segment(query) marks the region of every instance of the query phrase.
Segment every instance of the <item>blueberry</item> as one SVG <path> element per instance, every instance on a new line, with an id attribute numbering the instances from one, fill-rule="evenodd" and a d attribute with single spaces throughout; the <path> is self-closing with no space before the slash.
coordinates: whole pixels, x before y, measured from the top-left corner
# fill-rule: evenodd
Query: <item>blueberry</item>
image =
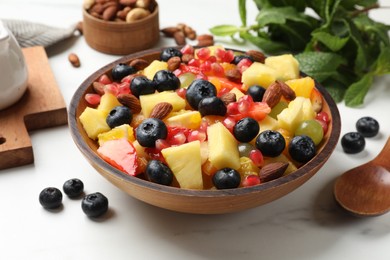
<path id="1" fill-rule="evenodd" d="M 155 75 L 153 79 L 154 85 L 155 85 L 155 89 L 159 92 L 178 89 L 180 86 L 180 81 L 176 75 L 170 71 L 166 70 L 159 70 Z"/>
<path id="2" fill-rule="evenodd" d="M 216 115 L 223 116 L 227 113 L 227 109 L 223 101 L 219 98 L 215 96 L 211 97 L 208 97 L 204 98 L 199 102 L 198 106 L 198 110 L 202 116 L 211 115 Z"/>
<path id="3" fill-rule="evenodd" d="M 141 146 L 146 147 L 155 147 L 155 144 L 156 140 L 161 139 L 165 139 L 167 136 L 168 131 L 166 126 L 164 122 L 162 120 L 155 118 L 148 118 L 141 122 L 141 123 L 136 129 L 136 138 Z"/>
<path id="4" fill-rule="evenodd" d="M 108 199 L 104 195 L 99 192 L 89 194 L 84 197 L 81 203 L 81 206 L 84 213 L 89 217 L 98 217 L 102 215 L 107 212 L 108 208 Z"/>
<path id="5" fill-rule="evenodd" d="M 39 201 L 42 206 L 47 209 L 54 209 L 60 207 L 62 203 L 62 197 L 63 199 L 62 193 L 60 190 L 54 187 L 48 187 L 44 189 L 43 189 L 39 195 Z"/>
<path id="6" fill-rule="evenodd" d="M 367 137 L 373 137 L 377 135 L 379 131 L 379 125 L 378 121 L 371 117 L 366 116 L 368 117 L 363 117 L 359 119 L 356 123 L 356 128 L 357 130 L 362 136 Z"/>
<path id="7" fill-rule="evenodd" d="M 316 149 L 314 141 L 309 137 L 305 135 L 300 135 L 293 137 L 289 144 L 288 149 L 290 155 L 294 160 L 298 162 L 305 163 L 311 160 L 316 154 Z"/>
<path id="8" fill-rule="evenodd" d="M 222 169 L 217 171 L 213 176 L 212 181 L 214 185 L 217 189 L 226 189 L 237 188 L 240 184 L 241 180 L 241 176 L 240 175 L 236 170 L 229 168 L 224 168 Z"/>
<path id="9" fill-rule="evenodd" d="M 160 60 L 164 61 L 168 61 L 171 58 L 176 56 L 181 58 L 182 57 L 182 53 L 178 49 L 173 47 L 170 47 L 163 50 L 160 55 Z"/>
<path id="10" fill-rule="evenodd" d="M 114 107 L 109 113 L 106 119 L 106 121 L 109 127 L 112 128 L 125 124 L 130 124 L 130 123 L 132 120 L 133 116 L 130 109 L 128 107 L 124 106 L 116 106 L 118 107 Z"/>
<path id="11" fill-rule="evenodd" d="M 134 96 L 139 97 L 140 95 L 153 94 L 155 91 L 155 87 L 154 82 L 143 76 L 137 76 L 139 77 L 135 77 L 131 82 L 130 87 L 131 92 Z"/>
<path id="12" fill-rule="evenodd" d="M 216 87 L 210 82 L 206 80 L 201 79 L 197 79 L 192 82 L 187 89 L 186 96 L 186 98 L 188 102 L 192 108 L 198 110 L 198 105 L 199 103 L 203 98 L 216 96 L 217 92 Z"/>
<path id="13" fill-rule="evenodd" d="M 261 102 L 262 100 L 266 89 L 265 88 L 258 85 L 254 85 L 250 87 L 249 87 L 247 91 L 247 94 L 252 97 L 253 101 L 257 102 Z"/>
<path id="14" fill-rule="evenodd" d="M 82 181 L 76 178 L 68 180 L 63 184 L 63 190 L 66 195 L 70 197 L 75 197 L 79 196 L 83 193 L 84 185 Z"/>
<path id="15" fill-rule="evenodd" d="M 156 183 L 169 186 L 172 183 L 173 179 L 173 174 L 170 168 L 169 167 L 158 160 L 150 160 L 147 165 L 145 172 L 147 176 L 150 181 Z"/>
<path id="16" fill-rule="evenodd" d="M 136 73 L 136 69 L 133 67 L 126 64 L 120 63 L 116 65 L 115 65 L 112 70 L 111 72 L 112 78 L 113 80 L 118 82 L 122 80 L 121 79 L 131 74 L 132 74 Z"/>
<path id="17" fill-rule="evenodd" d="M 232 61 L 230 62 L 233 64 L 237 65 L 241 60 L 245 58 L 245 59 L 249 59 L 252 63 L 253 62 L 255 61 L 248 55 L 236 55 Z"/>
<path id="18" fill-rule="evenodd" d="M 240 142 L 246 143 L 249 142 L 256 137 L 260 129 L 259 124 L 257 121 L 252 118 L 248 117 L 239 120 L 235 125 L 233 129 L 233 133 L 235 138 Z"/>
<path id="19" fill-rule="evenodd" d="M 342 137 L 341 142 L 342 147 L 345 153 L 352 154 L 358 153 L 362 151 L 365 147 L 365 138 L 358 132 L 351 132 L 347 133 Z"/>
<path id="20" fill-rule="evenodd" d="M 281 154 L 285 148 L 286 144 L 284 138 L 279 132 L 271 130 L 266 130 L 262 132 L 261 132 L 256 139 L 256 147 L 261 151 L 264 156 L 273 157 L 275 157 Z"/>

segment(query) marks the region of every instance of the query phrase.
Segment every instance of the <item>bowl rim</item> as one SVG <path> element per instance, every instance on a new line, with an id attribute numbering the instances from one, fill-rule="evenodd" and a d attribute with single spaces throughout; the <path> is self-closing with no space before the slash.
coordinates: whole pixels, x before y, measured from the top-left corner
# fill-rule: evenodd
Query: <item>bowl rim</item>
<path id="1" fill-rule="evenodd" d="M 103 170 L 108 174 L 117 179 L 121 179 L 126 182 L 129 182 L 140 187 L 154 190 L 165 193 L 191 197 L 221 197 L 243 195 L 247 195 L 282 186 L 293 180 L 303 177 L 307 172 L 323 165 L 327 160 L 335 148 L 339 139 L 341 128 L 341 119 L 337 105 L 325 88 L 315 80 L 315 86 L 320 93 L 327 104 L 331 115 L 332 132 L 324 144 L 320 153 L 295 171 L 289 174 L 274 180 L 257 185 L 248 187 L 240 187 L 232 189 L 208 190 L 194 190 L 162 185 L 139 178 L 135 176 L 131 176 L 110 165 L 94 152 L 84 140 L 77 126 L 77 121 L 76 114 L 79 103 L 85 92 L 98 77 L 109 70 L 117 64 L 124 63 L 136 58 L 141 58 L 146 55 L 159 52 L 169 47 L 149 49 L 124 56 L 98 69 L 82 82 L 75 92 L 71 100 L 68 111 L 68 118 L 71 135 L 76 145 L 85 157 L 96 165 L 91 164 L 97 171 L 96 166 Z M 225 48 L 237 52 L 245 53 L 245 51 L 229 48 Z M 301 72 L 301 76 L 307 76 L 307 75 Z M 202 46 L 194 46 L 194 48 L 199 48 Z M 173 48 L 180 48 L 177 45 Z"/>

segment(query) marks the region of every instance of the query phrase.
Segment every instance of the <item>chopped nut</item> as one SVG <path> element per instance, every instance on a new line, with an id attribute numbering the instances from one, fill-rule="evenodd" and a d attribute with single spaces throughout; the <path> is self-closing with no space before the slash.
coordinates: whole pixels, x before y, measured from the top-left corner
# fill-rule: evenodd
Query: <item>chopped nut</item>
<path id="1" fill-rule="evenodd" d="M 150 116 L 150 118 L 157 118 L 162 120 L 163 119 L 173 110 L 173 105 L 167 102 L 160 102 L 162 103 L 158 103 L 152 110 Z"/>
<path id="2" fill-rule="evenodd" d="M 231 69 L 226 71 L 225 70 L 225 75 L 229 80 L 237 83 L 241 82 L 241 74 L 239 70 L 237 69 Z"/>
<path id="3" fill-rule="evenodd" d="M 168 68 L 169 71 L 173 71 L 179 68 L 181 63 L 181 61 L 180 57 L 174 56 L 175 57 L 171 57 L 167 62 Z"/>
<path id="4" fill-rule="evenodd" d="M 142 59 L 136 59 L 132 61 L 131 61 L 129 65 L 133 67 L 137 70 L 142 70 L 148 66 L 149 64 L 146 60 Z"/>
<path id="5" fill-rule="evenodd" d="M 289 101 L 294 100 L 296 97 L 296 95 L 293 89 L 284 82 L 279 80 L 276 80 L 276 82 L 280 85 L 282 94 L 283 97 Z"/>
<path id="6" fill-rule="evenodd" d="M 227 105 L 233 102 L 236 102 L 236 95 L 235 93 L 231 93 L 229 92 L 225 94 L 220 97 L 220 99 L 225 103 L 223 104 Z"/>
<path id="7" fill-rule="evenodd" d="M 183 54 L 181 59 L 183 63 L 187 64 L 190 60 L 194 59 L 194 55 L 192 54 Z"/>
<path id="8" fill-rule="evenodd" d="M 172 38 L 176 32 L 180 31 L 180 29 L 176 27 L 168 27 L 164 28 L 160 30 L 164 35 L 164 36 Z"/>
<path id="9" fill-rule="evenodd" d="M 281 88 L 279 84 L 275 82 L 276 83 L 272 83 L 266 90 L 263 97 L 262 101 L 266 103 L 272 108 L 279 102 L 282 96 Z"/>
<path id="10" fill-rule="evenodd" d="M 282 176 L 288 167 L 290 165 L 286 162 L 274 162 L 276 163 L 271 163 L 266 165 L 262 168 L 261 169 L 259 173 L 260 180 L 261 182 L 265 182 L 273 180 L 278 178 Z"/>
<path id="11" fill-rule="evenodd" d="M 246 52 L 246 55 L 250 56 L 253 60 L 257 62 L 264 63 L 266 57 L 265 56 L 262 52 L 255 50 L 250 50 Z"/>
<path id="12" fill-rule="evenodd" d="M 81 64 L 78 56 L 74 53 L 70 53 L 68 56 L 68 59 L 70 63 L 71 63 L 73 67 L 80 67 Z"/>
<path id="13" fill-rule="evenodd" d="M 134 114 L 136 114 L 140 112 L 141 110 L 141 105 L 139 99 L 135 96 L 131 94 L 119 94 L 117 97 L 118 101 L 123 105 L 128 107 L 132 112 Z"/>
<path id="14" fill-rule="evenodd" d="M 177 45 L 182 45 L 186 44 L 186 41 L 184 33 L 182 31 L 178 31 L 174 33 L 174 38 Z"/>

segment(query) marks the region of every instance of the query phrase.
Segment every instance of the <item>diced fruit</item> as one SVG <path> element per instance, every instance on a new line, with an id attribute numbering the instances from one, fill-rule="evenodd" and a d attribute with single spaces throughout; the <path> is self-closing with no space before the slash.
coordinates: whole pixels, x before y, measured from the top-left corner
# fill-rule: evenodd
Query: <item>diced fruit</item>
<path id="1" fill-rule="evenodd" d="M 257 175 L 259 171 L 259 168 L 255 166 L 255 165 L 251 159 L 247 157 L 240 157 L 240 168 L 236 170 L 240 173 L 242 179 L 243 179 L 247 176 L 252 175 Z"/>
<path id="2" fill-rule="evenodd" d="M 130 142 L 125 139 L 118 139 L 116 140 L 112 140 L 104 142 L 97 150 L 98 154 L 106 161 L 113 166 L 122 171 L 128 174 L 133 176 L 137 174 L 137 157 L 136 150 Z"/>
<path id="3" fill-rule="evenodd" d="M 116 97 L 112 94 L 108 92 L 101 96 L 101 98 L 100 103 L 98 107 L 98 110 L 105 111 L 106 115 L 107 117 L 107 115 L 114 107 L 121 106 L 121 104 Z"/>
<path id="4" fill-rule="evenodd" d="M 233 88 L 228 92 L 233 93 L 236 95 L 236 100 L 238 100 L 245 95 L 242 91 L 235 87 Z"/>
<path id="5" fill-rule="evenodd" d="M 222 123 L 218 122 L 218 123 L 212 125 L 207 128 L 207 132 L 209 149 L 209 160 L 212 164 L 212 165 L 218 169 L 221 169 L 227 167 L 234 169 L 238 169 L 240 167 L 239 152 L 237 146 L 237 142 L 234 137 L 231 133 Z"/>
<path id="6" fill-rule="evenodd" d="M 323 106 L 323 99 L 321 93 L 315 88 L 313 88 L 311 93 L 310 98 L 313 108 L 313 110 L 317 113 L 321 111 Z"/>
<path id="7" fill-rule="evenodd" d="M 164 149 L 161 152 L 165 159 L 169 167 L 172 171 L 175 177 L 181 188 L 188 189 L 203 189 L 203 185 L 201 165 L 201 147 L 199 141 L 195 141 L 193 142 L 187 143 L 179 146 L 175 146 Z"/>
<path id="8" fill-rule="evenodd" d="M 276 157 L 265 157 L 264 160 L 264 165 L 276 162 L 287 162 L 289 165 L 284 173 L 284 175 L 287 175 L 297 170 L 297 168 L 292 161 L 291 161 L 283 154 L 280 155 Z"/>
<path id="9" fill-rule="evenodd" d="M 247 87 L 249 87 L 253 85 L 259 85 L 264 87 L 268 87 L 270 84 L 274 83 L 277 78 L 277 71 L 273 68 L 267 66 L 263 64 L 258 62 L 254 62 L 250 67 L 243 72 L 242 76 L 242 80 L 243 84 Z"/>
<path id="10" fill-rule="evenodd" d="M 81 123 L 89 138 L 94 139 L 96 139 L 99 134 L 110 130 L 110 128 L 106 122 L 106 119 L 107 113 L 105 110 L 101 110 L 88 107 L 87 107 L 80 116 L 79 118 Z"/>
<path id="11" fill-rule="evenodd" d="M 185 100 L 179 96 L 176 92 L 172 91 L 164 91 L 162 92 L 146 95 L 141 95 L 140 98 L 140 103 L 142 108 L 142 112 L 145 117 L 149 117 L 150 114 L 153 109 L 158 103 L 163 102 L 167 102 L 173 105 L 173 111 L 178 111 L 185 108 L 186 104 Z"/>
<path id="12" fill-rule="evenodd" d="M 260 132 L 262 132 L 266 130 L 275 130 L 278 126 L 278 121 L 270 116 L 268 114 L 264 119 L 259 122 L 260 126 Z"/>
<path id="13" fill-rule="evenodd" d="M 283 55 L 267 57 L 265 60 L 265 65 L 270 67 L 276 70 L 276 78 L 283 81 L 300 78 L 299 77 L 299 64 L 297 60 L 290 54 L 285 54 Z"/>
<path id="14" fill-rule="evenodd" d="M 180 81 L 180 87 L 182 88 L 186 88 L 195 80 L 196 76 L 196 75 L 190 72 L 189 72 L 181 74 L 179 77 L 178 77 Z"/>
<path id="15" fill-rule="evenodd" d="M 279 127 L 287 130 L 290 132 L 294 133 L 298 125 L 301 121 L 313 119 L 315 117 L 315 113 L 313 109 L 311 104 L 310 99 L 302 97 L 298 97 L 290 102 L 287 108 L 286 108 L 277 116 Z"/>
<path id="16" fill-rule="evenodd" d="M 139 157 L 148 159 L 149 157 L 148 153 L 145 151 L 145 147 L 141 146 L 137 140 L 135 140 L 132 144 L 133 146 L 136 150 L 137 156 Z"/>
<path id="17" fill-rule="evenodd" d="M 291 89 L 293 89 L 297 97 L 298 96 L 304 97 L 306 98 L 310 98 L 313 88 L 314 90 L 315 84 L 314 80 L 310 77 L 305 77 L 303 78 L 289 80 L 285 82 Z"/>
<path id="18" fill-rule="evenodd" d="M 154 60 L 151 64 L 144 69 L 143 73 L 148 79 L 153 80 L 154 75 L 159 71 L 162 70 L 167 70 L 168 68 L 167 62 L 164 61 Z"/>
<path id="19" fill-rule="evenodd" d="M 183 127 L 194 130 L 199 128 L 201 123 L 201 118 L 202 120 L 200 113 L 197 111 L 184 110 L 186 111 L 180 112 L 179 112 L 170 117 L 165 120 L 166 124 L 170 126 L 178 126 Z"/>
<path id="20" fill-rule="evenodd" d="M 102 133 L 98 135 L 98 142 L 100 146 L 105 142 L 111 140 L 119 139 L 123 138 L 131 142 L 135 141 L 134 133 L 133 129 L 130 125 L 126 124 L 122 125 L 114 128 L 107 132 Z"/>

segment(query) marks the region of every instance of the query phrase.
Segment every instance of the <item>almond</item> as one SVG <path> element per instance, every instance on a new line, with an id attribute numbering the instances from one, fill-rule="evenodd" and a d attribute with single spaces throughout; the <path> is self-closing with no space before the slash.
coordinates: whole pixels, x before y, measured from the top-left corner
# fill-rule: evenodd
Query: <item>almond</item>
<path id="1" fill-rule="evenodd" d="M 167 102 L 160 102 L 162 103 L 158 103 L 152 110 L 150 116 L 150 118 L 164 119 L 172 110 L 173 108 L 172 104 L 171 104 Z"/>
<path id="2" fill-rule="evenodd" d="M 288 167 L 290 165 L 286 162 L 276 162 L 274 163 L 270 163 L 266 165 L 260 170 L 259 175 L 261 183 L 264 182 L 270 181 L 278 178 L 282 176 Z"/>
<path id="3" fill-rule="evenodd" d="M 263 97 L 262 101 L 268 104 L 269 107 L 273 108 L 280 100 L 282 96 L 281 88 L 279 84 L 275 82 L 276 83 L 272 83 L 266 90 Z"/>
<path id="4" fill-rule="evenodd" d="M 167 62 L 168 69 L 169 71 L 173 71 L 179 68 L 181 63 L 181 61 L 180 57 L 174 56 L 175 57 L 171 57 Z"/>
<path id="5" fill-rule="evenodd" d="M 195 30 L 191 27 L 189 26 L 185 26 L 184 29 L 184 33 L 185 37 L 186 37 L 191 40 L 195 40 L 196 38 L 196 34 Z"/>
<path id="6" fill-rule="evenodd" d="M 96 81 L 92 83 L 94 84 L 92 85 L 95 92 L 96 93 L 100 95 L 103 95 L 105 93 L 104 88 L 105 85 L 102 83 Z"/>
<path id="7" fill-rule="evenodd" d="M 257 62 L 264 63 L 266 57 L 265 56 L 262 52 L 255 50 L 250 50 L 246 52 L 246 55 L 250 56 L 253 60 Z"/>
<path id="8" fill-rule="evenodd" d="M 116 5 L 110 5 L 103 11 L 102 16 L 103 20 L 107 21 L 111 20 L 115 17 L 118 10 L 118 6 Z"/>
<path id="9" fill-rule="evenodd" d="M 224 94 L 219 98 L 225 103 L 223 104 L 227 105 L 233 102 L 236 102 L 236 95 L 235 93 L 231 93 L 229 92 Z"/>
<path id="10" fill-rule="evenodd" d="M 186 41 L 184 33 L 182 31 L 178 31 L 176 32 L 175 32 L 173 36 L 177 45 L 185 45 L 186 43 Z"/>
<path id="11" fill-rule="evenodd" d="M 70 63 L 71 63 L 73 67 L 80 67 L 80 61 L 78 56 L 74 53 L 70 53 L 68 56 L 68 59 Z"/>
<path id="12" fill-rule="evenodd" d="M 209 46 L 214 45 L 214 39 L 213 35 L 207 34 L 197 35 L 198 46 Z"/>
<path id="13" fill-rule="evenodd" d="M 164 35 L 164 36 L 172 38 L 176 32 L 180 31 L 180 29 L 176 27 L 168 27 L 164 28 L 160 30 Z"/>
<path id="14" fill-rule="evenodd" d="M 284 82 L 279 80 L 275 81 L 280 85 L 282 94 L 283 97 L 289 101 L 294 100 L 296 97 L 296 95 L 293 89 L 291 89 L 291 87 Z"/>
<path id="15" fill-rule="evenodd" d="M 239 70 L 237 69 L 232 69 L 225 71 L 225 75 L 227 79 L 230 79 L 228 80 L 238 83 L 242 82 L 241 81 L 241 74 Z"/>
<path id="16" fill-rule="evenodd" d="M 129 107 L 133 114 L 136 114 L 140 112 L 141 110 L 141 105 L 139 99 L 135 96 L 131 94 L 119 94 L 117 97 L 118 101 L 123 105 Z"/>
<path id="17" fill-rule="evenodd" d="M 131 61 L 129 65 L 135 68 L 137 71 L 142 70 L 148 66 L 149 64 L 146 60 L 142 59 L 135 59 Z"/>

